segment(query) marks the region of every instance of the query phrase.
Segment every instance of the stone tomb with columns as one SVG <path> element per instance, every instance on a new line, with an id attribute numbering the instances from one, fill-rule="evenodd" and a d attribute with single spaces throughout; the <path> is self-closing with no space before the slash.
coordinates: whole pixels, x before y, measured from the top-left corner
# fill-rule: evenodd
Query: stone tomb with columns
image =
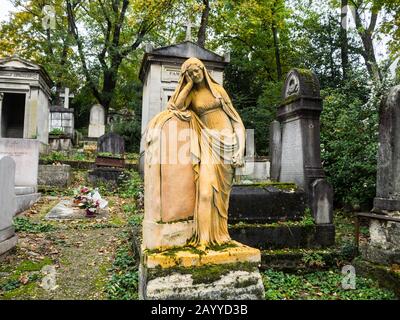
<path id="1" fill-rule="evenodd" d="M 49 125 L 50 89 L 53 84 L 47 72 L 39 65 L 16 56 L 0 59 L 0 138 L 35 139 L 39 141 L 41 150 L 46 150 L 48 143 Z"/>

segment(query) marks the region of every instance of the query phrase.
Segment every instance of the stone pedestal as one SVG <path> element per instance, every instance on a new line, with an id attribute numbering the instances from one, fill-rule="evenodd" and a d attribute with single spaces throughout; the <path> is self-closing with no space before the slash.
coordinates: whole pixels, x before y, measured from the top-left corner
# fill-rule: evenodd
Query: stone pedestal
<path id="1" fill-rule="evenodd" d="M 382 101 L 380 108 L 379 139 L 377 176 L 377 189 L 374 204 L 373 212 L 394 217 L 400 217 L 400 170 L 399 166 L 400 152 L 400 85 L 391 88 L 388 94 Z M 385 264 L 400 263 L 400 223 L 371 220 L 370 227 L 370 241 L 364 252 L 366 258 L 371 261 Z"/>
<path id="2" fill-rule="evenodd" d="M 12 224 L 12 220 L 16 210 L 16 202 L 14 189 L 15 169 L 15 163 L 11 157 L 0 155 L 0 256 L 15 247 L 17 240 L 14 228 Z"/>
<path id="3" fill-rule="evenodd" d="M 218 300 L 233 299 L 237 300 L 264 299 L 264 289 L 261 276 L 258 269 L 261 259 L 260 251 L 233 241 L 227 244 L 201 251 L 195 248 L 187 247 L 176 248 L 160 252 L 142 251 L 139 273 L 139 293 L 140 299 L 157 300 Z"/>

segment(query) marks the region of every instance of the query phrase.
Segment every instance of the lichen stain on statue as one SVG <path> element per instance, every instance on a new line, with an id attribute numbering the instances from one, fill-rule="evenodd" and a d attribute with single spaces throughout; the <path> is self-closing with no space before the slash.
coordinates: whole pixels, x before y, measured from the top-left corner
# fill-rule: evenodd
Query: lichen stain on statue
<path id="1" fill-rule="evenodd" d="M 220 245 L 231 240 L 228 231 L 227 217 L 229 198 L 234 176 L 234 168 L 243 165 L 245 138 L 245 129 L 241 119 L 224 88 L 211 77 L 203 63 L 198 58 L 190 58 L 183 63 L 178 84 L 173 95 L 169 100 L 166 110 L 155 116 L 150 122 L 145 133 L 145 217 L 143 227 L 143 246 L 147 249 L 162 249 L 189 244 L 203 249 L 211 245 Z"/>

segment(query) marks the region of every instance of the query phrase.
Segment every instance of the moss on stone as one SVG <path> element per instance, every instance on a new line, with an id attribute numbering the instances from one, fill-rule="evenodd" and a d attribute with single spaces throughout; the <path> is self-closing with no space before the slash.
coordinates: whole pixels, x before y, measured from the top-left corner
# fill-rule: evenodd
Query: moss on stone
<path id="1" fill-rule="evenodd" d="M 298 94 L 293 94 L 289 96 L 285 98 L 285 99 L 282 104 L 285 105 L 289 104 L 299 99 L 300 99 L 300 95 Z"/>
<path id="2" fill-rule="evenodd" d="M 295 227 L 302 227 L 312 229 L 315 227 L 315 223 L 313 217 L 307 212 L 306 212 L 301 220 L 292 220 L 275 222 L 271 223 L 261 224 L 257 224 L 242 222 L 237 223 L 232 225 L 230 223 L 229 227 L 230 229 L 253 228 L 275 228 L 288 227 L 286 228 Z"/>
<path id="3" fill-rule="evenodd" d="M 285 182 L 263 182 L 254 184 L 256 186 L 262 188 L 273 187 L 283 191 L 295 191 L 299 188 L 298 187 L 295 183 Z"/>
<path id="4" fill-rule="evenodd" d="M 213 264 L 193 267 L 187 268 L 178 266 L 170 268 L 164 269 L 159 266 L 155 268 L 147 269 L 147 281 L 160 277 L 165 277 L 170 275 L 174 273 L 185 274 L 190 274 L 193 280 L 193 284 L 207 283 L 211 283 L 219 280 L 223 276 L 232 271 L 242 271 L 253 272 L 258 270 L 258 264 L 253 262 L 238 262 L 240 263 L 222 264 Z"/>

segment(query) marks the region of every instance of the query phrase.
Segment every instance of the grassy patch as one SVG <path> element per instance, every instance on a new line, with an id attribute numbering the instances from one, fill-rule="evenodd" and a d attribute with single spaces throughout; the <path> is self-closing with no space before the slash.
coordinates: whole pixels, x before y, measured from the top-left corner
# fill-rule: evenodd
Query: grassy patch
<path id="1" fill-rule="evenodd" d="M 343 276 L 339 270 L 320 271 L 309 273 L 304 273 L 294 274 L 268 270 L 263 273 L 263 279 L 266 292 L 265 299 L 272 300 L 365 300 L 386 300 L 395 299 L 394 293 L 388 290 L 380 288 L 376 282 L 372 280 L 357 276 L 356 279 L 356 289 L 352 290 L 344 290 L 341 285 Z"/>
<path id="2" fill-rule="evenodd" d="M 105 286 L 108 299 L 113 300 L 138 300 L 138 274 L 137 265 L 130 247 L 130 246 L 127 240 L 117 251 L 110 272 L 110 276 L 108 281 Z"/>
<path id="3" fill-rule="evenodd" d="M 20 231 L 31 233 L 38 233 L 54 231 L 58 228 L 52 224 L 39 222 L 34 222 L 29 219 L 25 217 L 16 217 L 14 220 L 14 224 L 16 232 L 22 232 Z"/>

